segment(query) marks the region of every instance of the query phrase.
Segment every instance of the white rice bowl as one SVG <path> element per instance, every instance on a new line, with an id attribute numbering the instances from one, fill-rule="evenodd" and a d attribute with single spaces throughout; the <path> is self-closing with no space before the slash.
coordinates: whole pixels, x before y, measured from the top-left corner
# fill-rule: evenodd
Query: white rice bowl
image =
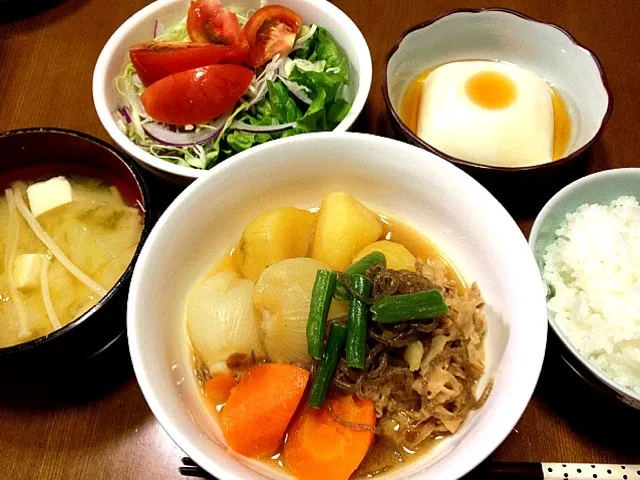
<path id="1" fill-rule="evenodd" d="M 608 376 L 618 383 L 640 394 L 640 205 L 634 196 L 622 196 L 606 206 L 596 204 L 580 206 L 575 212 L 566 215 L 565 220 L 556 232 L 557 239 L 545 250 L 543 278 L 548 290 L 548 309 L 554 316 L 557 324 L 576 348 Z"/>

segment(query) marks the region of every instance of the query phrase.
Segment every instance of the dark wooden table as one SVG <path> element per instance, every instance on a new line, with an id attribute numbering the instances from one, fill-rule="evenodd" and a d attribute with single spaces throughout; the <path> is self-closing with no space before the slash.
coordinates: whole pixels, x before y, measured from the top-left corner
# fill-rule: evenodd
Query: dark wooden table
<path id="1" fill-rule="evenodd" d="M 177 469 L 182 453 L 164 432 L 147 407 L 131 369 L 125 343 L 120 344 L 97 366 L 73 376 L 73 381 L 52 381 L 45 385 L 12 387 L 0 382 L 0 479 L 181 479 Z M 601 141 L 593 149 L 592 171 L 640 164 L 640 101 L 640 63 L 635 50 L 640 43 L 640 5 L 637 0 L 584 1 L 558 0 L 512 0 L 490 4 L 480 1 L 341 0 L 334 2 L 355 20 L 368 42 L 373 56 L 374 79 L 361 128 L 383 136 L 392 136 L 380 89 L 381 68 L 385 55 L 402 31 L 416 23 L 457 7 L 501 6 L 515 9 L 542 20 L 560 24 L 597 53 L 606 70 L 615 100 L 613 115 Z M 149 2 L 142 0 L 67 0 L 33 17 L 0 20 L 0 130 L 37 126 L 57 126 L 81 130 L 109 141 L 92 106 L 91 85 L 93 68 L 99 52 L 110 35 L 125 19 Z M 569 372 L 560 359 L 557 349 L 551 344 L 538 387 L 519 424 L 492 456 L 494 460 L 623 463 L 640 463 L 640 413 L 602 399 Z M 518 218 L 523 231 L 528 234 L 532 218 Z M 63 365 L 42 365 L 43 372 L 68 369 Z M 167 187 L 153 180 L 151 193 L 165 191 Z M 155 200 L 169 201 L 166 193 Z M 5 156 L 0 161 L 13 162 Z"/>

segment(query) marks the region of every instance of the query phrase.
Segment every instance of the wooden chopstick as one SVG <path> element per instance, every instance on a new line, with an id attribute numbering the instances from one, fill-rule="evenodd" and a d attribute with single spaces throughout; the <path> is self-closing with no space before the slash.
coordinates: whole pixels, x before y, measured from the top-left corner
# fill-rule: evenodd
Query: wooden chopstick
<path id="1" fill-rule="evenodd" d="M 521 480 L 540 480 L 544 479 L 543 471 L 541 463 L 515 462 L 485 462 L 468 474 L 462 478 L 465 480 L 494 479 L 502 479 L 515 478 Z"/>
<path id="2" fill-rule="evenodd" d="M 184 457 L 181 459 L 184 466 L 180 467 L 179 470 L 180 474 L 186 477 L 190 477 L 199 478 L 210 480 L 217 480 L 216 478 L 208 473 L 203 469 L 196 464 L 190 457 Z"/>

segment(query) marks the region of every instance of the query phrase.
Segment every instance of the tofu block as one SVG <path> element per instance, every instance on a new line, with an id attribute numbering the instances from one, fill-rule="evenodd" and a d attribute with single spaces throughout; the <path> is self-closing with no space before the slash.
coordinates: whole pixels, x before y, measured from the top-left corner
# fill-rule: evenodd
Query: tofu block
<path id="1" fill-rule="evenodd" d="M 36 217 L 59 206 L 69 203 L 73 200 L 72 195 L 72 187 L 66 178 L 62 176 L 57 176 L 46 181 L 37 183 L 32 185 L 27 188 L 27 193 L 29 204 L 32 214 Z"/>
<path id="2" fill-rule="evenodd" d="M 18 289 L 22 291 L 29 291 L 38 288 L 40 285 L 40 274 L 43 258 L 42 254 L 21 254 L 16 259 L 14 263 L 14 281 Z"/>

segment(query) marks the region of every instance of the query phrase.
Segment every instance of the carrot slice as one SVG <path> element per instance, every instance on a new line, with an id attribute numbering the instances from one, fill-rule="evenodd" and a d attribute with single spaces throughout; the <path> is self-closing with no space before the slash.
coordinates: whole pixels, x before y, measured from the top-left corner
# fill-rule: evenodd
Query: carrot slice
<path id="1" fill-rule="evenodd" d="M 273 455 L 281 444 L 287 427 L 290 422 L 303 395 L 310 373 L 303 368 L 288 364 L 268 363 L 252 367 L 243 377 L 240 382 L 232 391 L 221 413 L 221 426 L 224 437 L 231 448 L 235 451 L 246 456 L 257 457 Z"/>
<path id="2" fill-rule="evenodd" d="M 370 431 L 350 429 L 337 422 L 327 407 L 330 405 L 334 415 L 345 421 L 374 427 L 376 420 L 373 402 L 348 395 L 346 396 L 327 400 L 321 409 L 315 409 L 306 405 L 295 417 L 288 431 L 288 437 L 284 447 L 284 463 L 299 480 L 347 480 L 364 458 L 374 438 L 374 433 Z"/>
<path id="3" fill-rule="evenodd" d="M 226 402 L 232 390 L 237 384 L 237 382 L 231 374 L 220 374 L 207 381 L 204 386 L 205 393 L 213 403 L 218 404 Z"/>

